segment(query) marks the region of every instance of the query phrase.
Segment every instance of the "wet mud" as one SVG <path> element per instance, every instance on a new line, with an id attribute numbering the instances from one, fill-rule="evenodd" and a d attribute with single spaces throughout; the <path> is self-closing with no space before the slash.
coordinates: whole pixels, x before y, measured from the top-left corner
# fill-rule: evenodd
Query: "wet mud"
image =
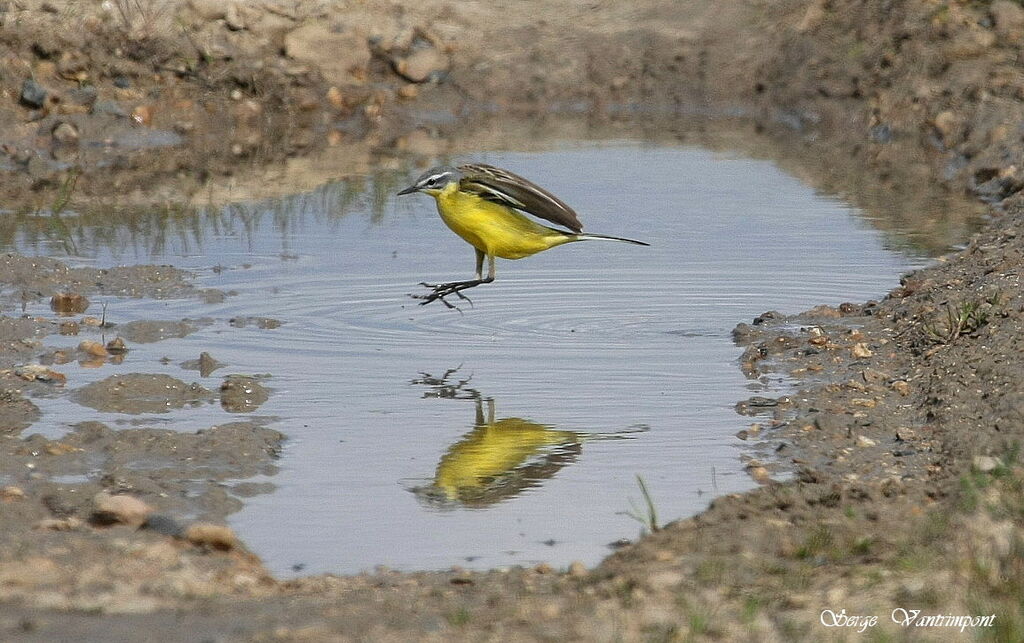
<path id="1" fill-rule="evenodd" d="M 317 155 L 355 174 L 386 165 L 401 173 L 439 155 L 494 145 L 489 119 L 532 115 L 524 130 L 550 137 L 580 135 L 551 112 L 585 112 L 587 136 L 603 136 L 640 117 L 653 134 L 770 158 L 809 183 L 880 215 L 876 225 L 919 229 L 919 249 L 939 259 L 873 300 L 789 316 L 769 312 L 737 325 L 738 367 L 753 380 L 784 375 L 796 383 L 784 397 L 738 400 L 747 471 L 761 486 L 751 493 L 719 498 L 700 516 L 672 523 L 587 570 L 580 565 L 485 572 L 394 573 L 274 579 L 221 523 L 250 496 L 273 491 L 273 483 L 243 480 L 272 474 L 285 436 L 258 420 L 229 421 L 194 432 L 84 421 L 55 439 L 30 432 L 42 416 L 34 399 L 71 395 L 88 407 L 126 414 L 217 402 L 228 412 L 248 413 L 274 393 L 271 380 L 226 375 L 218 392 L 164 375 L 133 373 L 79 388 L 59 371 L 61 362 L 116 359 L 107 341 L 119 335 L 126 345 L 182 338 L 203 323 L 202 305 L 231 295 L 192 286 L 189 274 L 170 266 L 73 267 L 46 257 L 0 256 L 0 637 L 13 640 L 112 639 L 147 630 L 166 640 L 645 639 L 820 640 L 822 609 L 884 615 L 897 606 L 945 614 L 996 614 L 995 627 L 970 633 L 1002 641 L 1021 639 L 1021 466 L 1017 458 L 1024 419 L 1020 354 L 1024 325 L 1019 269 L 1024 260 L 1019 125 L 1024 108 L 1024 80 L 1017 69 L 1024 13 L 1016 3 L 831 2 L 737 3 L 620 3 L 581 13 L 567 3 L 541 3 L 499 27 L 484 4 L 456 12 L 441 4 L 350 6 L 328 3 L 140 3 L 135 11 L 23 0 L 0 11 L 0 100 L 1 238 L 30 233 L 72 244 L 77 233 L 102 233 L 105 219 L 144 225 L 155 217 L 187 222 L 198 206 L 267 196 L 270 174 L 289 187 L 325 182 Z M 194 298 L 196 318 L 107 321 L 103 311 L 63 297 Z M 501 501 L 503 487 L 473 489 L 448 481 L 459 457 L 458 444 L 439 466 L 430 501 L 446 493 L 480 503 Z M 743 116 L 732 136 L 677 125 L 681 117 L 721 118 Z M 545 468 L 572 457 L 573 435 L 557 435 Z M 25 317 L 18 308 L 57 297 L 52 316 Z M 288 318 L 233 319 L 230 323 L 270 331 Z M 82 335 L 77 351 L 48 347 L 48 337 Z M 210 374 L 221 365 L 208 355 L 182 367 Z M 524 484 L 544 471 L 522 471 L 504 484 Z M 944 186 L 945 196 L 916 189 L 923 181 Z M 465 442 L 487 438 L 484 418 Z M 910 636 L 882 619 L 887 636 Z M 921 633 L 943 641 L 950 631 Z"/>

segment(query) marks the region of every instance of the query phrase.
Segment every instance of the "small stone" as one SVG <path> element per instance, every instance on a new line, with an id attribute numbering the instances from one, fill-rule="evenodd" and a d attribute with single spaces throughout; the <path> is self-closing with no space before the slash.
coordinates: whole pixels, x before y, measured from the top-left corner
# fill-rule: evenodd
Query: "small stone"
<path id="1" fill-rule="evenodd" d="M 76 293 L 67 292 L 53 295 L 50 301 L 50 306 L 52 311 L 62 314 L 77 314 L 85 312 L 90 304 L 89 300 L 84 296 Z"/>
<path id="2" fill-rule="evenodd" d="M 113 495 L 108 492 L 104 491 L 97 494 L 93 497 L 94 508 L 92 516 L 93 522 L 103 525 L 109 525 L 119 523 L 131 526 L 141 526 L 153 510 L 146 502 L 129 495 Z"/>
<path id="3" fill-rule="evenodd" d="M 854 357 L 859 359 L 863 358 L 867 358 L 873 356 L 873 352 L 870 350 L 866 344 L 861 342 L 862 343 L 855 343 L 851 349 L 851 353 Z"/>
<path id="4" fill-rule="evenodd" d="M 20 101 L 25 106 L 38 109 L 43 107 L 46 103 L 49 94 L 48 90 L 34 80 L 30 79 L 26 79 L 23 83 L 20 95 Z"/>
<path id="5" fill-rule="evenodd" d="M 850 402 L 852 405 L 867 408 L 875 408 L 877 404 L 876 400 L 868 398 L 853 398 Z"/>
<path id="6" fill-rule="evenodd" d="M 933 121 L 933 125 L 945 144 L 948 146 L 956 143 L 958 138 L 961 127 L 961 121 L 951 110 L 946 110 L 937 114 Z"/>
<path id="7" fill-rule="evenodd" d="M 576 561 L 571 562 L 568 568 L 568 575 L 575 577 L 582 577 L 587 575 L 587 569 L 585 564 L 578 560 L 574 560 Z"/>
<path id="8" fill-rule="evenodd" d="M 105 357 L 110 354 L 104 345 L 97 341 L 91 340 L 84 340 L 78 345 L 78 350 L 94 357 Z"/>
<path id="9" fill-rule="evenodd" d="M 11 485 L 0 487 L 0 500 L 7 502 L 24 499 L 25 495 L 24 491 L 19 487 Z"/>
<path id="10" fill-rule="evenodd" d="M 117 336 L 116 338 L 108 342 L 105 348 L 111 354 L 120 355 L 128 352 L 128 348 L 123 338 Z"/>
<path id="11" fill-rule="evenodd" d="M 908 382 L 902 380 L 898 380 L 893 382 L 891 386 L 893 390 L 902 396 L 907 396 L 910 392 L 910 386 Z"/>
<path id="12" fill-rule="evenodd" d="M 754 480 L 760 484 L 765 484 L 771 481 L 770 474 L 766 468 L 762 466 L 754 466 L 750 467 L 747 467 L 747 472 Z"/>
<path id="13" fill-rule="evenodd" d="M 337 86 L 332 86 L 327 90 L 326 97 L 329 103 L 336 109 L 342 109 L 346 107 L 346 102 L 343 94 Z"/>
<path id="14" fill-rule="evenodd" d="M 222 551 L 227 551 L 237 548 L 239 544 L 237 537 L 229 527 L 207 523 L 194 523 L 185 529 L 184 536 L 187 541 L 195 545 Z"/>
<path id="15" fill-rule="evenodd" d="M 79 133 L 77 128 L 72 124 L 68 122 L 61 122 L 53 128 L 51 135 L 55 143 L 66 146 L 74 146 L 78 144 L 79 140 Z"/>
<path id="16" fill-rule="evenodd" d="M 419 90 L 416 85 L 409 84 L 399 88 L 397 91 L 397 95 L 401 98 L 406 99 L 410 99 L 414 98 L 419 94 Z"/>
<path id="17" fill-rule="evenodd" d="M 59 384 L 64 384 L 66 381 L 66 376 L 43 365 L 37 364 L 30 364 L 14 368 L 15 375 L 26 381 L 36 381 Z"/>
<path id="18" fill-rule="evenodd" d="M 876 441 L 863 435 L 859 435 L 856 440 L 857 446 L 862 447 L 872 447 L 877 445 Z"/>
<path id="19" fill-rule="evenodd" d="M 410 82 L 419 83 L 443 79 L 448 67 L 448 61 L 446 56 L 433 47 L 427 47 L 416 51 L 407 57 L 397 60 L 393 65 L 396 72 Z"/>
<path id="20" fill-rule="evenodd" d="M 149 126 L 152 122 L 154 112 L 154 108 L 149 105 L 139 105 L 132 111 L 131 116 L 133 121 L 139 124 Z"/>
<path id="21" fill-rule="evenodd" d="M 990 456 L 975 456 L 972 462 L 972 465 L 975 470 L 979 472 L 986 473 L 990 472 L 998 468 L 1001 464 L 998 458 Z"/>
<path id="22" fill-rule="evenodd" d="M 43 519 L 33 524 L 31 529 L 45 531 L 68 531 L 80 528 L 83 524 L 82 520 L 72 516 L 71 517 Z"/>
<path id="23" fill-rule="evenodd" d="M 71 336 L 78 334 L 80 329 L 78 322 L 72 321 L 65 321 L 60 323 L 59 328 L 59 334 L 66 336 L 72 335 Z"/>

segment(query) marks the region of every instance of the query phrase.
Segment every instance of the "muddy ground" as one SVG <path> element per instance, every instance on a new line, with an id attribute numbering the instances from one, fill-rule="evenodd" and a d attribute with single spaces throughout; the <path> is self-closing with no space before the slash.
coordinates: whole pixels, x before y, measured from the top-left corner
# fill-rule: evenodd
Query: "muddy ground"
<path id="1" fill-rule="evenodd" d="M 1020 351 L 1024 342 L 1022 152 L 1024 10 L 1015 2 L 846 1 L 675 2 L 355 3 L 315 2 L 64 3 L 15 0 L 0 4 L 0 127 L 3 218 L 75 206 L 127 217 L 139 208 L 264 197 L 270 174 L 286 189 L 322 180 L 315 159 L 327 153 L 334 167 L 357 173 L 385 164 L 421 164 L 444 152 L 494 145 L 492 123 L 526 116 L 542 132 L 554 112 L 582 113 L 596 132 L 641 118 L 652 131 L 674 132 L 695 115 L 745 117 L 728 148 L 770 158 L 823 191 L 845 196 L 870 212 L 901 204 L 891 225 L 928 231 L 935 253 L 968 235 L 980 210 L 988 220 L 966 247 L 905 278 L 876 301 L 738 321 L 739 367 L 752 378 L 786 372 L 802 384 L 783 398 L 739 400 L 737 411 L 752 418 L 739 436 L 752 444 L 746 468 L 761 487 L 752 493 L 716 499 L 706 513 L 667 526 L 592 569 L 425 573 L 273 579 L 220 522 L 256 489 L 219 482 L 272 471 L 282 436 L 270 426 L 230 422 L 192 434 L 85 422 L 55 441 L 31 433 L 40 416 L 33 397 L 72 394 L 59 369 L 62 360 L 117 360 L 118 347 L 104 344 L 122 332 L 127 343 L 173 337 L 202 322 L 202 304 L 226 295 L 191 287 L 188 275 L 171 267 L 70 268 L 52 259 L 0 257 L 0 639 L 17 640 L 214 640 L 685 640 L 807 640 L 860 638 L 859 628 L 823 627 L 822 610 L 880 618 L 865 634 L 879 639 L 1024 638 L 1021 575 L 1024 470 L 1018 459 L 1024 415 Z M 253 403 L 261 394 L 258 381 L 229 382 L 218 392 L 141 373 L 73 392 L 83 404 L 131 413 L 150 404 Z M 84 296 L 191 297 L 198 303 L 195 320 L 134 320 L 135 328 L 109 328 L 95 310 L 42 317 L 23 318 L 18 307 L 63 292 Z M 889 616 L 896 607 L 928 614 L 996 615 L 992 625 L 966 629 L 896 625 Z M 56 351 L 46 339 L 62 333 L 82 336 L 78 351 Z M 950 198 L 924 200 L 923 183 L 943 185 Z M 88 482 L 57 482 L 54 478 L 98 469 Z"/>

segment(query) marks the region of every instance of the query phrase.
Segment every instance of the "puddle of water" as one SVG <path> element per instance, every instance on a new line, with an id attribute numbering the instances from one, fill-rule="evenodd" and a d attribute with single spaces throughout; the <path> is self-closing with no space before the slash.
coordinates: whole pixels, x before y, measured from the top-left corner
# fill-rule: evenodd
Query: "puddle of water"
<path id="1" fill-rule="evenodd" d="M 443 226 L 429 197 L 391 198 L 416 173 L 380 176 L 363 185 L 339 181 L 305 194 L 254 204 L 238 204 L 159 226 L 136 225 L 76 236 L 77 262 L 166 262 L 198 271 L 200 286 L 238 291 L 223 302 L 109 300 L 111 320 L 213 318 L 188 337 L 135 346 L 122 365 L 67 373 L 76 386 L 118 372 L 164 372 L 214 389 L 226 373 L 269 373 L 270 398 L 257 412 L 289 437 L 272 492 L 245 498 L 245 508 L 229 519 L 242 537 L 278 574 L 361 571 L 379 564 L 406 569 L 597 561 L 609 553 L 608 542 L 635 536 L 639 527 L 625 512 L 642 501 L 635 477 L 642 474 L 662 518 L 688 516 L 704 508 L 714 495 L 748 489 L 735 432 L 747 424 L 732 407 L 766 385 L 745 380 L 737 366 L 731 328 L 770 308 L 793 312 L 821 304 L 877 298 L 923 258 L 898 253 L 848 205 L 820 195 L 768 162 L 717 155 L 701 148 L 618 143 L 529 153 L 488 153 L 472 157 L 530 176 L 575 207 L 589 231 L 647 240 L 651 248 L 609 243 L 576 243 L 517 262 L 499 260 L 497 283 L 473 290 L 473 305 L 460 314 L 439 306 L 419 307 L 407 296 L 419 282 L 469 278 L 474 266 L 473 250 Z M 46 418 L 30 430 L 66 431 L 54 418 L 155 424 L 190 430 L 235 419 L 216 404 L 128 420 L 56 398 L 37 400 Z M 177 366 L 203 351 L 229 365 L 206 378 Z M 68 244 L 23 237 L 15 249 L 62 254 Z M 278 329 L 229 323 L 241 316 L 273 317 L 284 322 Z"/>

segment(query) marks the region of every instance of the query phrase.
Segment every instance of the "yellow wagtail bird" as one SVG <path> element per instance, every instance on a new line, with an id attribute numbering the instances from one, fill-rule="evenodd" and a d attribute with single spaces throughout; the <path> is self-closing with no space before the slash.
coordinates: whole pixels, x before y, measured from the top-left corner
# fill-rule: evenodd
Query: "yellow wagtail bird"
<path id="1" fill-rule="evenodd" d="M 620 241 L 647 246 L 645 242 L 619 237 L 582 232 L 582 225 L 573 209 L 549 192 L 526 179 L 501 168 L 484 164 L 467 164 L 456 167 L 438 166 L 424 173 L 412 186 L 400 191 L 399 195 L 423 192 L 435 198 L 440 217 L 449 228 L 476 249 L 476 279 L 435 284 L 421 283 L 432 292 L 412 297 L 423 300 L 421 306 L 440 299 L 449 308 L 455 307 L 443 298 L 454 294 L 468 300 L 462 291 L 495 280 L 495 258 L 518 259 L 567 243 L 588 240 Z M 523 214 L 527 213 L 568 229 L 563 230 L 541 225 Z M 488 275 L 484 279 L 482 271 L 485 256 L 488 261 Z"/>

